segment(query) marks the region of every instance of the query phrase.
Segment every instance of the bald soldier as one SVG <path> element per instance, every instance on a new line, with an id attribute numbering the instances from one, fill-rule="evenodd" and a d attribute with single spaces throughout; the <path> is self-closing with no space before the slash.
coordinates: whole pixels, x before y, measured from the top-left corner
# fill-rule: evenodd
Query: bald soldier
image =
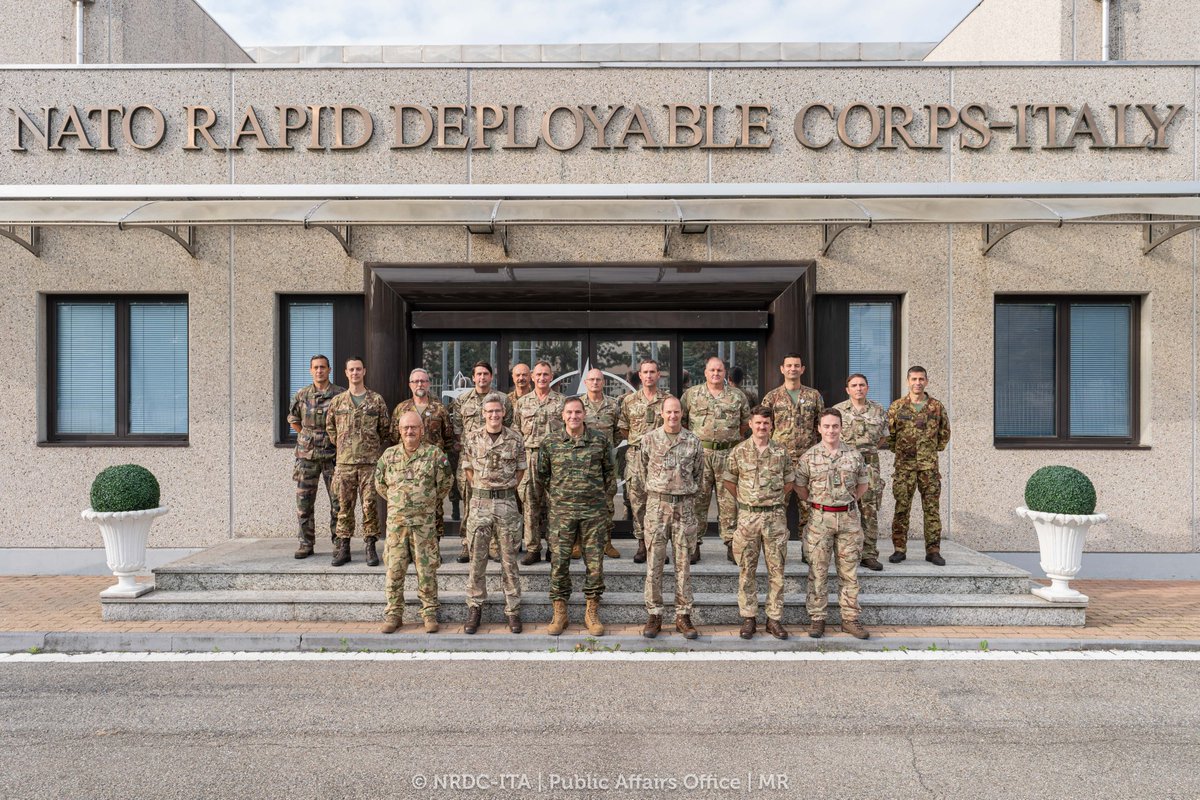
<path id="1" fill-rule="evenodd" d="M 514 389 L 506 394 L 510 409 L 514 407 L 517 400 L 532 391 L 531 369 L 526 363 L 516 363 L 512 368 L 510 373 Z"/>
<path id="2" fill-rule="evenodd" d="M 619 414 L 619 403 L 604 393 L 605 378 L 601 370 L 594 368 L 587 372 L 583 380 L 587 394 L 582 397 L 585 411 L 585 424 L 588 429 L 604 434 L 614 452 L 618 441 L 617 419 Z M 605 556 L 611 558 L 619 558 L 620 554 L 612 544 L 613 521 L 615 489 L 614 481 L 614 493 L 609 498 L 607 529 L 605 536 Z M 577 541 L 572 551 L 572 559 L 578 559 L 582 557 L 581 543 Z"/>
<path id="3" fill-rule="evenodd" d="M 393 411 L 391 441 L 399 444 L 402 440 L 400 434 L 400 419 L 406 412 L 413 411 L 422 418 L 424 425 L 424 441 L 435 445 L 445 453 L 449 453 L 454 441 L 449 409 L 430 394 L 431 381 L 429 373 L 424 368 L 417 368 L 410 371 L 409 382 L 411 398 L 398 404 Z M 444 511 L 440 508 L 434 517 L 439 541 L 444 537 Z"/>

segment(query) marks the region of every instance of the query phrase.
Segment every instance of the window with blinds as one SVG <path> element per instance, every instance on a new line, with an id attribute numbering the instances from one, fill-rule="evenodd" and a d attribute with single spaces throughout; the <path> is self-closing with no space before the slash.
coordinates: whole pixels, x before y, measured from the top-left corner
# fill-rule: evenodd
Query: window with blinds
<path id="1" fill-rule="evenodd" d="M 822 295 L 815 297 L 815 337 L 814 362 L 804 375 L 804 382 L 819 390 L 827 407 L 847 400 L 846 383 L 849 375 L 860 372 L 868 381 L 868 398 L 887 408 L 903 391 L 899 373 L 899 313 L 901 298 L 897 296 L 875 295 Z M 775 368 L 768 364 L 768 371 Z"/>
<path id="2" fill-rule="evenodd" d="M 290 446 L 295 443 L 295 433 L 286 420 L 296 392 L 313 382 L 309 363 L 314 355 L 325 355 L 330 361 L 330 382 L 345 387 L 344 361 L 351 356 L 365 357 L 363 295 L 278 295 L 278 345 L 279 359 L 276 365 L 277 397 L 275 445 Z M 368 387 L 371 381 L 372 370 L 383 368 L 368 363 Z"/>
<path id="3" fill-rule="evenodd" d="M 849 341 L 849 363 L 848 374 L 860 373 L 866 376 L 868 381 L 868 398 L 886 407 L 891 403 L 891 383 L 894 372 L 893 352 L 894 304 L 890 302 L 850 302 L 848 335 Z"/>
<path id="4" fill-rule="evenodd" d="M 324 354 L 328 359 L 333 359 L 334 311 L 332 302 L 288 302 L 285 307 L 288 318 L 288 392 L 291 397 L 302 388 L 312 383 L 310 368 L 311 357 Z"/>
<path id="5" fill-rule="evenodd" d="M 997 297 L 995 308 L 994 436 L 997 444 L 1012 446 L 1130 446 L 1136 444 L 1138 298 L 1086 297 Z"/>
<path id="6" fill-rule="evenodd" d="M 175 444 L 186 443 L 188 431 L 188 306 L 186 298 L 135 296 L 125 298 L 93 297 L 48 297 L 50 355 L 49 376 L 49 440 L 55 442 L 90 444 L 125 442 Z"/>

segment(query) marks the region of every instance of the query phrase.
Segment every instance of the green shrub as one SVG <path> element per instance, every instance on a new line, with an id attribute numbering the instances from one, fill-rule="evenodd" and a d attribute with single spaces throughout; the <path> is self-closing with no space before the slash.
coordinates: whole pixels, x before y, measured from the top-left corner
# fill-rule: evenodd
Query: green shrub
<path id="1" fill-rule="evenodd" d="M 158 507 L 160 499 L 160 486 L 153 474 L 144 467 L 133 464 L 126 464 L 106 468 L 99 473 L 92 484 L 90 494 L 92 510 L 99 512 L 111 512 L 144 510 Z"/>
<path id="2" fill-rule="evenodd" d="M 1043 467 L 1031 475 L 1025 487 L 1025 504 L 1031 510 L 1049 513 L 1086 515 L 1094 514 L 1097 502 L 1095 489 L 1089 478 L 1083 473 L 1071 467 L 1056 465 Z"/>

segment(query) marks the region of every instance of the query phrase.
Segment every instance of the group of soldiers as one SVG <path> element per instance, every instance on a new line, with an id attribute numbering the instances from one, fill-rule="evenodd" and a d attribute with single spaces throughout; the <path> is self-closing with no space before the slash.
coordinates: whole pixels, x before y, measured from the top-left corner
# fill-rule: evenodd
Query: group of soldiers
<path id="1" fill-rule="evenodd" d="M 688 388 L 679 399 L 659 387 L 660 367 L 652 358 L 638 364 L 639 388 L 616 401 L 604 394 L 604 374 L 595 368 L 584 375 L 585 394 L 569 397 L 553 390 L 553 367 L 545 361 L 513 367 L 513 392 L 493 391 L 494 368 L 482 360 L 473 366 L 473 386 L 446 405 L 430 394 L 430 375 L 419 367 L 408 376 L 411 395 L 389 414 L 382 396 L 366 388 L 362 358 L 346 359 L 347 389 L 331 384 L 329 358 L 318 354 L 309 361 L 313 383 L 295 394 L 288 420 L 297 433 L 295 473 L 300 542 L 295 558 L 311 557 L 315 541 L 313 507 L 320 480 L 330 494 L 333 567 L 349 562 L 356 503 L 361 503 L 367 564 L 378 566 L 376 498 L 387 500 L 384 634 L 402 627 L 404 576 L 413 563 L 425 632 L 438 631 L 437 581 L 445 499 L 457 487 L 461 502 L 462 563 L 469 563 L 466 633 L 477 632 L 486 598 L 486 564 L 500 561 L 509 630 L 521 633 L 519 566 L 548 560 L 553 614 L 546 631 L 554 636 L 567 629 L 571 557 L 584 561 L 585 627 L 590 635 L 602 636 L 603 559 L 620 557 L 611 540 L 617 479 L 616 446 L 627 441 L 624 476 L 638 563 L 647 562 L 644 637 L 661 633 L 663 566 L 675 557 L 675 627 L 687 639 L 698 635 L 692 620 L 690 565 L 699 562 L 712 496 L 716 494 L 719 533 L 729 560 L 739 566 L 740 636 L 753 638 L 758 620 L 757 568 L 761 551 L 767 566 L 766 632 L 783 640 L 790 635 L 782 624 L 784 572 L 788 539 L 796 532 L 809 570 L 806 604 L 813 638 L 824 636 L 830 561 L 836 564 L 843 631 L 862 639 L 869 636 L 859 617 L 857 566 L 878 571 L 878 507 L 884 484 L 877 451 L 885 447 L 895 454 L 892 564 L 905 560 L 913 492 L 922 494 L 926 560 L 941 567 L 938 452 L 947 446 L 951 432 L 945 407 L 926 393 L 928 371 L 916 365 L 907 372 L 908 393 L 886 409 L 867 398 L 868 380 L 859 373 L 847 378 L 847 400 L 827 410 L 819 392 L 801 382 L 806 367 L 800 354 L 788 353 L 779 368 L 784 381 L 752 408 L 746 393 L 728 381 L 724 360 L 713 356 L 706 363 L 703 383 Z"/>

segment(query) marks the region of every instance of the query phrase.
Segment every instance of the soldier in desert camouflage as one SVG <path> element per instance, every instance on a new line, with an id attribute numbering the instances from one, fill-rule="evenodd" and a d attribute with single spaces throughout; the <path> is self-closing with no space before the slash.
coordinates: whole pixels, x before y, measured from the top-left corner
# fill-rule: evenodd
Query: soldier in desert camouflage
<path id="1" fill-rule="evenodd" d="M 868 488 L 858 501 L 860 521 L 863 533 L 861 564 L 871 570 L 879 571 L 883 568 L 878 559 L 878 510 L 884 484 L 880 471 L 878 451 L 881 446 L 886 447 L 887 433 L 887 417 L 885 408 L 867 397 L 869 386 L 866 376 L 859 372 L 848 376 L 846 388 L 849 399 L 833 407 L 841 413 L 842 422 L 841 441 L 856 448 L 863 457 L 869 472 Z"/>

